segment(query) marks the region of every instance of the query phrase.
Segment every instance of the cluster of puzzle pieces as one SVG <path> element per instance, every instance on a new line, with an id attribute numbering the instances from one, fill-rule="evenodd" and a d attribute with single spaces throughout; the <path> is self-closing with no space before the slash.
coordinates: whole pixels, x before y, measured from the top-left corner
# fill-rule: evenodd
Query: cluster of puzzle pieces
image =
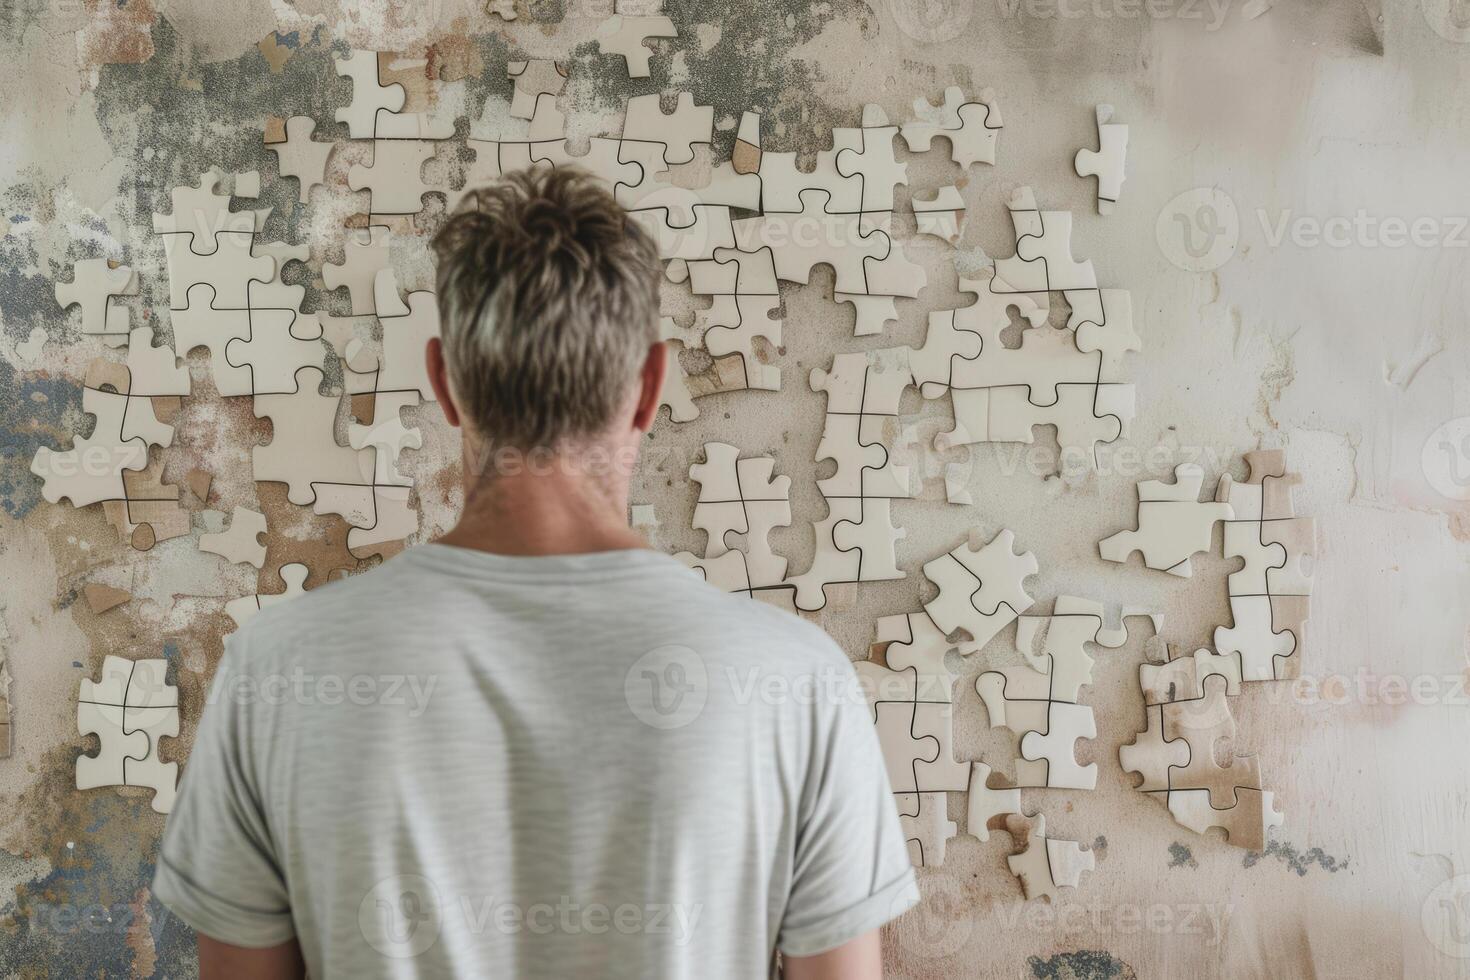
<path id="1" fill-rule="evenodd" d="M 79 790 L 115 785 L 145 787 L 153 789 L 152 807 L 156 812 L 169 813 L 176 795 L 178 763 L 162 761 L 159 755 L 159 739 L 179 734 L 178 689 L 166 681 L 167 661 L 162 659 L 130 659 L 109 655 L 102 664 L 101 681 L 81 680 L 77 706 L 77 724 L 80 734 L 95 734 L 99 741 L 99 754 L 78 756 L 74 781 Z"/>
<path id="2" fill-rule="evenodd" d="M 1230 843 L 1254 850 L 1263 849 L 1268 828 L 1282 822 L 1253 757 L 1238 757 L 1222 767 L 1216 760 L 1216 745 L 1236 734 L 1227 696 L 1240 693 L 1242 683 L 1300 677 L 1315 547 L 1315 521 L 1296 515 L 1291 491 L 1301 478 L 1287 471 L 1284 452 L 1273 450 L 1245 453 L 1250 475 L 1242 484 L 1223 474 L 1213 500 L 1199 501 L 1204 471 L 1195 464 L 1178 465 L 1174 484 L 1148 480 L 1139 485 L 1139 529 L 1121 531 L 1099 543 L 1102 558 L 1120 562 L 1139 551 L 1148 567 L 1189 577 L 1192 556 L 1211 548 L 1215 523 L 1223 522 L 1223 556 L 1243 559 L 1243 566 L 1226 579 L 1233 624 L 1215 629 L 1215 651 L 1205 649 L 1139 668 L 1146 713 L 1146 730 L 1119 751 L 1123 767 L 1144 777 L 1139 789 L 1163 801 L 1178 822 L 1200 833 L 1211 827 L 1225 828 Z"/>
<path id="3" fill-rule="evenodd" d="M 976 302 L 960 309 L 932 311 L 925 343 L 913 356 L 915 381 L 927 398 L 950 395 L 955 421 L 954 429 L 937 437 L 939 449 L 985 442 L 1033 442 L 1033 426 L 1054 425 L 1059 446 L 1092 459 L 1096 445 L 1121 439 L 1135 412 L 1134 386 L 1122 380 L 1125 355 L 1142 347 L 1133 327 L 1130 294 L 1124 289 L 1100 288 L 1091 261 L 1076 262 L 1070 252 L 1071 213 L 1038 209 L 1031 189 L 1022 187 L 1010 200 L 1010 211 L 1016 234 L 1016 255 L 997 260 L 992 274 L 960 281 L 960 290 L 973 294 Z M 1051 294 L 1060 292 L 1070 311 L 1065 327 L 1049 326 Z M 1007 346 L 1001 335 L 1012 326 L 1011 312 L 1022 318 L 1019 345 Z"/>
<path id="4" fill-rule="evenodd" d="M 947 816 L 948 793 L 967 792 L 966 832 L 984 842 L 998 825 L 1022 843 L 1028 836 L 1013 822 L 1021 819 L 1020 788 L 1026 786 L 1092 786 L 1096 768 L 1079 769 L 1072 756 L 1072 741 L 1092 736 L 1091 709 L 1076 704 L 1076 689 L 1091 679 L 1083 642 L 1099 638 L 1110 643 L 1121 630 L 1104 632 L 1101 605 L 1062 599 L 1052 617 L 1025 617 L 1032 603 L 1024 582 L 1038 571 L 1032 553 L 1015 553 L 1013 533 L 1003 530 L 984 546 L 970 540 L 924 565 L 924 572 L 939 592 L 921 611 L 878 619 L 871 657 L 856 668 L 869 702 L 914 864 L 932 866 L 943 864 L 946 842 L 958 832 Z M 1008 724 L 1042 741 L 1030 746 L 1039 760 L 1017 762 L 1018 780 L 1006 781 L 983 761 L 959 762 L 953 753 L 953 675 L 944 662 L 951 651 L 965 656 L 979 651 L 1012 622 L 1017 622 L 1028 647 L 1041 636 L 1040 668 L 1019 667 L 1035 676 L 1024 679 L 1025 690 L 1007 689 L 1012 671 L 983 673 L 977 683 L 994 725 Z M 1044 818 L 1038 815 L 1029 833 L 1030 845 L 1009 860 L 1028 897 L 1055 896 L 1057 886 L 1075 886 L 1081 870 L 1091 867 L 1091 858 L 1070 841 L 1045 841 Z M 1055 851 L 1056 863 L 1047 865 L 1046 851 Z M 1053 657 L 1064 666 L 1051 668 Z"/>
<path id="5" fill-rule="evenodd" d="M 764 597 L 776 592 L 786 592 L 786 559 L 774 553 L 767 537 L 773 528 L 790 525 L 789 476 L 774 476 L 774 460 L 768 456 L 739 457 L 739 449 L 724 443 L 706 443 L 705 462 L 692 465 L 688 476 L 701 487 L 694 512 L 693 526 L 708 533 L 703 557 L 685 551 L 675 556 L 703 574 L 706 579 L 724 591 Z M 744 548 L 733 546 L 743 536 Z"/>

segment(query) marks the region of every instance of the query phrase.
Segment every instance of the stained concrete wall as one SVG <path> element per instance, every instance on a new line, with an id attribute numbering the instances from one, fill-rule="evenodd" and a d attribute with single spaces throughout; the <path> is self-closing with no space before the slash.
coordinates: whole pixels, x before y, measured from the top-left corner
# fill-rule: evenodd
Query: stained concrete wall
<path id="1" fill-rule="evenodd" d="M 1005 198 L 1023 182 L 1048 206 L 1075 211 L 1074 255 L 1093 258 L 1107 284 L 1131 288 L 1144 351 L 1132 363 L 1140 407 L 1124 451 L 1106 452 L 1100 472 L 1058 471 L 1057 447 L 976 449 L 969 471 L 975 507 L 948 506 L 936 481 L 951 458 L 924 454 L 925 495 L 894 507 L 906 580 L 867 586 L 821 621 L 856 658 L 864 655 L 875 615 L 912 610 L 927 594 L 917 567 L 965 535 L 1010 527 L 1041 562 L 1037 599 L 1070 593 L 1161 609 L 1169 642 L 1198 647 L 1227 616 L 1223 561 L 1201 557 L 1190 581 L 1098 562 L 1095 541 L 1133 521 L 1133 483 L 1196 456 L 1213 478 L 1248 448 L 1284 446 L 1306 482 L 1299 506 L 1321 529 L 1306 685 L 1249 691 L 1236 702 L 1241 751 L 1257 752 L 1287 820 L 1264 855 L 1188 833 L 1129 786 L 1114 749 L 1143 725 L 1136 684 L 1139 643 L 1100 656 L 1092 692 L 1100 737 L 1079 753 L 1101 765 L 1096 793 L 1028 792 L 1055 834 L 1092 844 L 1098 868 L 1064 907 L 1024 906 L 1004 864 L 1008 838 L 952 840 L 944 867 L 921 873 L 926 905 L 887 933 L 885 955 L 894 976 L 1466 975 L 1466 622 L 1470 520 L 1462 476 L 1469 468 L 1466 309 L 1470 307 L 1464 178 L 1470 150 L 1470 33 L 1447 0 L 1283 4 L 1252 19 L 1241 3 L 1010 0 L 976 3 L 667 4 L 681 37 L 659 48 L 651 80 L 630 80 L 589 42 L 606 9 L 533 2 L 508 26 L 469 4 L 17 3 L 2 12 L 0 378 L 4 398 L 2 640 L 12 676 L 15 754 L 0 762 L 0 972 L 189 976 L 193 940 L 147 893 L 162 822 L 137 795 L 73 790 L 76 685 L 110 652 L 170 658 L 184 699 L 184 734 L 165 754 L 183 760 L 226 620 L 222 602 L 258 588 L 253 569 L 226 568 L 184 538 L 135 556 L 95 510 L 45 504 L 27 467 L 37 445 L 61 446 L 80 426 L 80 377 L 100 348 L 54 305 L 52 285 L 78 257 L 106 254 L 141 270 L 134 320 L 167 326 L 166 276 L 149 214 L 167 210 L 168 190 L 210 167 L 264 171 L 269 237 L 309 243 L 308 307 L 341 313 L 345 299 L 322 292 L 321 263 L 341 259 L 342 221 L 365 204 L 344 186 L 358 147 L 337 153 L 327 191 L 302 208 L 260 143 L 265 116 L 312 115 L 322 137 L 349 84 L 333 75 L 331 56 L 350 47 L 400 52 L 410 89 L 477 127 L 506 120 L 505 60 L 547 56 L 572 63 L 563 104 L 578 135 L 607 131 L 627 94 L 687 88 L 726 124 L 748 108 L 766 115 L 766 148 L 816 153 L 870 101 L 903 120 L 914 97 L 994 86 L 1005 117 L 997 166 L 966 175 L 969 227 L 959 250 L 915 247 L 930 283 L 882 338 L 853 339 L 850 309 L 830 302 L 830 275 L 784 291 L 783 391 L 703 398 L 699 422 L 656 429 L 636 497 L 657 507 L 661 548 L 699 548 L 686 469 L 706 439 L 773 454 L 793 482 L 794 525 L 772 536 L 799 571 L 811 556 L 823 400 L 803 380 L 839 350 L 922 342 L 926 311 L 961 304 L 954 278 L 1013 248 Z M 307 560 L 318 582 L 341 560 L 343 530 L 250 483 L 249 446 L 267 434 L 246 408 L 208 398 L 207 371 L 195 361 L 197 395 L 185 403 L 168 473 L 204 466 L 216 479 L 215 507 L 257 503 L 272 517 L 271 562 Z M 1071 154 L 1094 141 L 1093 105 L 1108 101 L 1133 131 L 1121 212 L 1105 220 L 1092 214 L 1093 186 L 1071 173 Z M 450 523 L 458 495 L 452 434 L 424 408 L 425 449 L 412 455 L 426 538 Z M 1185 246 L 1206 244 L 1206 212 L 1169 203 L 1197 187 L 1230 200 L 1237 243 L 1203 272 Z M 980 662 L 959 662 L 957 753 L 1006 761 L 1012 748 L 987 729 L 969 683 Z M 99 618 L 78 597 L 91 580 L 128 587 L 136 600 Z M 422 245 L 405 239 L 394 253 L 405 287 L 428 285 Z M 934 154 L 910 161 L 913 187 L 953 181 L 955 170 Z M 947 429 L 947 403 L 911 398 L 917 426 Z M 1419 243 L 1385 241 L 1390 220 L 1428 219 Z M 430 229 L 443 206 L 432 200 L 421 224 Z M 694 305 L 671 287 L 670 310 Z"/>

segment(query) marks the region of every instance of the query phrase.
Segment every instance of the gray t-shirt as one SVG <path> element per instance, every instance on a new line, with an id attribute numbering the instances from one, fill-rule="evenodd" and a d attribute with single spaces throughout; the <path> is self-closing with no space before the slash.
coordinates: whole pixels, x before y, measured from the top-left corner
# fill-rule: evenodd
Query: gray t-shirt
<path id="1" fill-rule="evenodd" d="M 819 629 L 765 604 L 719 592 L 672 558 L 647 550 L 566 556 L 511 557 L 427 544 L 372 571 L 264 610 L 228 642 L 166 832 L 153 887 L 158 898 L 195 929 L 224 943 L 259 948 L 297 937 L 314 977 L 759 977 L 772 973 L 775 950 L 803 956 L 833 948 L 896 917 L 919 899 L 871 717 L 847 657 Z"/>

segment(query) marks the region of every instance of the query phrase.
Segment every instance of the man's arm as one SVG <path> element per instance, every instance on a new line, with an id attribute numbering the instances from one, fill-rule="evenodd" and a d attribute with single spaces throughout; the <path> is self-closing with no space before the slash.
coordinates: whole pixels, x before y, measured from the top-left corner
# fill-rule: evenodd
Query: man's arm
<path id="1" fill-rule="evenodd" d="M 783 975 L 786 980 L 881 980 L 882 970 L 880 930 L 874 929 L 836 948 L 820 954 L 800 957 L 783 956 Z"/>
<path id="2" fill-rule="evenodd" d="M 255 949 L 230 945 L 198 933 L 199 980 L 255 980 L 260 977 L 275 980 L 301 980 L 307 975 L 298 942 L 294 939 L 273 947 Z M 838 976 L 837 974 L 804 974 L 810 977 Z"/>

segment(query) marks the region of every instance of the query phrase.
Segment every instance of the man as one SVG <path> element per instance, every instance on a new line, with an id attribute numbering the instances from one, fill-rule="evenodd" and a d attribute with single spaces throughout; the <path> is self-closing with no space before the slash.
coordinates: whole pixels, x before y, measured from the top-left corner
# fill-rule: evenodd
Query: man
<path id="1" fill-rule="evenodd" d="M 503 178 L 454 215 L 435 241 L 442 337 L 428 346 L 428 373 L 450 423 L 463 428 L 465 508 L 454 530 L 371 571 L 262 612 L 228 643 L 165 836 L 153 889 L 198 934 L 202 977 L 619 977 L 755 977 L 774 974 L 779 950 L 788 978 L 880 977 L 878 928 L 918 899 L 870 714 L 846 658 L 819 629 L 764 604 L 719 592 L 674 559 L 651 550 L 627 526 L 629 483 L 639 444 L 656 419 L 667 364 L 658 333 L 658 264 L 655 246 L 594 179 L 571 169 Z"/>

